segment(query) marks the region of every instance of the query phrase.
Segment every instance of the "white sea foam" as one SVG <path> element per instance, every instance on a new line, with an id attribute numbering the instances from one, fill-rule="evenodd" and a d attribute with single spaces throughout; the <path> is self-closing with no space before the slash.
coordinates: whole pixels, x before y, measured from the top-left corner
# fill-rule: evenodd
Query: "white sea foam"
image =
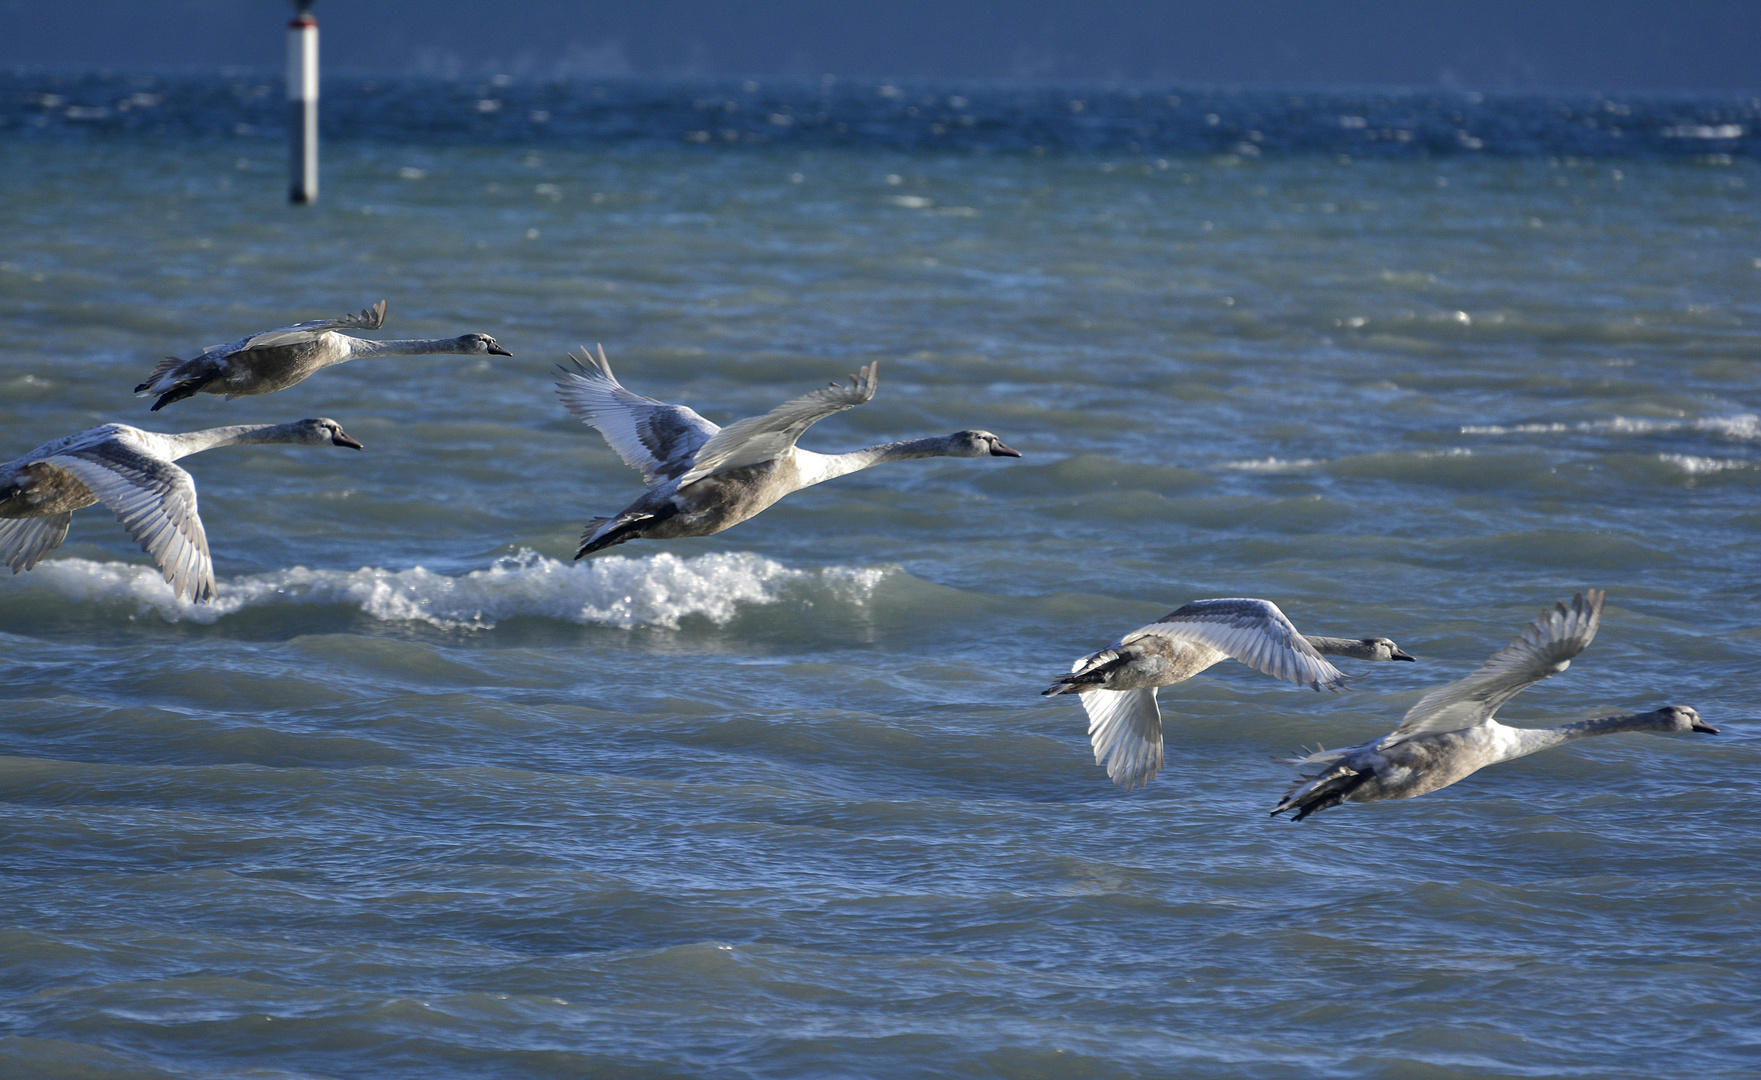
<path id="1" fill-rule="evenodd" d="M 1294 459 L 1288 460 L 1268 457 L 1263 459 L 1233 461 L 1224 463 L 1222 467 L 1237 470 L 1259 472 L 1277 472 L 1296 471 L 1313 467 L 1321 463 L 1318 459 Z"/>
<path id="2" fill-rule="evenodd" d="M 18 582 L 26 588 L 49 588 L 76 602 L 124 602 L 174 621 L 209 623 L 247 609 L 283 604 L 345 604 L 386 622 L 418 622 L 449 629 L 487 629 L 517 615 L 546 617 L 587 625 L 676 628 L 686 617 L 701 616 L 721 625 L 734 618 L 740 606 L 778 603 L 791 588 L 829 589 L 840 600 L 865 603 L 891 567 L 797 570 L 751 553 L 712 554 L 686 559 L 666 553 L 640 558 L 612 556 L 571 564 L 526 551 L 455 578 L 419 567 L 399 572 L 369 567 L 353 571 L 313 570 L 301 567 L 219 581 L 215 601 L 200 605 L 176 599 L 156 568 L 143 564 L 93 561 L 76 558 L 45 561 Z"/>
<path id="3" fill-rule="evenodd" d="M 1713 458 L 1680 454 L 1658 454 L 1659 460 L 1675 465 L 1690 475 L 1704 474 L 1751 467 L 1751 462 L 1743 460 Z"/>
<path id="4" fill-rule="evenodd" d="M 1461 434 L 1492 435 L 1536 433 L 1555 433 L 1571 431 L 1633 435 L 1682 430 L 1702 431 L 1736 439 L 1761 439 L 1761 417 L 1756 414 L 1738 414 L 1729 416 L 1671 420 L 1620 417 L 1569 424 L 1556 422 L 1509 425 L 1466 425 L 1459 428 Z"/>
<path id="5" fill-rule="evenodd" d="M 1496 425 L 1464 425 L 1459 428 L 1460 434 L 1496 435 L 1518 433 L 1539 433 L 1562 432 L 1571 430 L 1571 426 L 1561 423 L 1548 423 L 1544 424 Z"/>

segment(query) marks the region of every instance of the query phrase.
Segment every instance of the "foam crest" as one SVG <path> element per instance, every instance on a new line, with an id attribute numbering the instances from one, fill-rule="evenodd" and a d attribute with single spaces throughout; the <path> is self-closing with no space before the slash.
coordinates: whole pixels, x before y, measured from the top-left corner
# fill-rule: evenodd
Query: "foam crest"
<path id="1" fill-rule="evenodd" d="M 538 616 L 587 625 L 676 628 L 686 617 L 701 616 L 721 625 L 733 619 L 742 605 L 776 604 L 794 590 L 829 591 L 835 600 L 863 604 L 893 568 L 825 568 L 803 572 L 751 553 L 711 554 L 688 559 L 665 553 L 643 558 L 611 556 L 584 563 L 566 563 L 523 550 L 484 569 L 453 577 L 420 567 L 399 571 L 367 567 L 354 571 L 314 570 L 301 567 L 219 581 L 215 601 L 200 605 L 176 599 L 154 566 L 73 558 L 45 561 L 18 582 L 25 587 L 46 588 L 76 602 L 134 604 L 140 612 L 154 611 L 169 621 L 210 624 L 247 609 L 277 605 L 342 604 L 386 622 L 417 622 L 448 629 L 487 629 L 510 617 Z"/>
<path id="2" fill-rule="evenodd" d="M 1495 435 L 1521 433 L 1541 433 L 1564 432 L 1573 429 L 1568 425 L 1561 423 L 1502 425 L 1463 425 L 1459 430 L 1461 434 Z"/>
<path id="3" fill-rule="evenodd" d="M 1692 420 L 1662 420 L 1620 417 L 1567 424 L 1557 422 L 1508 425 L 1463 425 L 1458 430 L 1463 434 L 1487 435 L 1553 433 L 1572 431 L 1626 435 L 1638 435 L 1683 430 L 1707 432 L 1734 439 L 1751 440 L 1761 438 L 1761 417 L 1756 414 L 1737 414 L 1730 416 L 1701 418 Z"/>
<path id="4" fill-rule="evenodd" d="M 1724 459 L 1678 454 L 1661 454 L 1657 457 L 1663 462 L 1674 465 L 1690 475 L 1699 475 L 1737 469 L 1749 468 L 1750 463 L 1744 460 Z"/>
<path id="5" fill-rule="evenodd" d="M 1231 461 L 1223 464 L 1222 468 L 1254 472 L 1279 472 L 1298 471 L 1311 468 L 1321 463 L 1319 460 L 1306 458 L 1287 460 L 1274 457 L 1268 457 L 1263 459 Z"/>

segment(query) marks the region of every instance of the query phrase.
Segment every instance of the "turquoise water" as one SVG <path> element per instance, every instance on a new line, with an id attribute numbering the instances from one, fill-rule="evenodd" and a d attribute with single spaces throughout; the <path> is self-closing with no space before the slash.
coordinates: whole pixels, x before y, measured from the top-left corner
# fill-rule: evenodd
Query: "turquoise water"
<path id="1" fill-rule="evenodd" d="M 341 141 L 328 146 L 321 204 L 288 209 L 279 144 L 259 137 L 178 142 L 128 135 L 12 140 L 0 161 L 2 457 L 105 420 L 170 430 L 330 415 L 368 448 L 229 448 L 191 458 L 221 589 L 212 607 L 182 605 L 106 511 L 81 511 L 65 546 L 31 573 L 0 579 L 0 1048 L 13 1075 L 71 1077 L 1056 1076 L 1740 1076 L 1760 1068 L 1757 630 L 1761 170 L 1740 154 L 1641 158 L 946 152 L 853 146 Z M 875 401 L 816 426 L 802 443 L 823 452 L 980 426 L 1025 452 L 1023 460 L 905 462 L 810 489 L 723 535 L 570 559 L 582 523 L 632 501 L 640 480 L 555 402 L 552 364 L 598 341 L 628 386 L 727 422 L 880 360 Z M 1266 818 L 1291 773 L 1267 756 L 1369 738 L 1507 641 L 1543 605 L 1594 585 L 1611 595 L 1600 636 L 1569 672 L 1519 697 L 1508 718 L 1544 722 L 1690 703 L 1722 736 L 1606 738 L 1508 764 L 1416 801 L 1342 807 L 1301 825 Z M 1191 598 L 1268 596 L 1310 633 L 1391 635 L 1421 663 L 1356 665 L 1357 693 L 1317 696 L 1229 666 L 1167 692 L 1169 766 L 1146 790 L 1120 796 L 1091 760 L 1079 707 L 1037 695 L 1074 658 Z M 384 299 L 393 337 L 491 332 L 515 358 L 424 357 L 349 365 L 267 398 L 189 400 L 154 415 L 127 392 L 161 356 Z"/>

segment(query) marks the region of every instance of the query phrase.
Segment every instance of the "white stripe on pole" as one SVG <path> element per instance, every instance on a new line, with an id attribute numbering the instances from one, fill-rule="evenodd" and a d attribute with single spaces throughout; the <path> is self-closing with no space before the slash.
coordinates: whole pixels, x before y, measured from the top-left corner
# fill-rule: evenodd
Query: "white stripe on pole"
<path id="1" fill-rule="evenodd" d="M 289 106 L 290 155 L 290 202 L 309 203 L 316 201 L 318 191 L 318 25 L 304 3 L 289 27 L 288 44 L 287 95 Z"/>

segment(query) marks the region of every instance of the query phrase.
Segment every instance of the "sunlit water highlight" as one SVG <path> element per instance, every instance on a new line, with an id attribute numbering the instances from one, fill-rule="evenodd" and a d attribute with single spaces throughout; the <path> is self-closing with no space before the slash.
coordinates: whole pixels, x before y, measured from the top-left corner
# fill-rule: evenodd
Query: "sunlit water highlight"
<path id="1" fill-rule="evenodd" d="M 331 415 L 368 450 L 247 447 L 190 457 L 221 587 L 211 608 L 180 604 L 104 510 L 77 513 L 68 544 L 32 573 L 0 580 L 1 1056 L 19 1076 L 1742 1076 L 1757 1069 L 1761 757 L 1757 628 L 1761 174 L 1741 152 L 1602 158 L 1244 153 L 1206 145 L 1159 158 L 1106 140 L 1090 155 L 776 141 L 521 142 L 509 132 L 330 144 L 321 205 L 286 209 L 279 144 L 255 134 L 160 142 L 149 129 L 59 134 L 47 124 L 0 157 L 2 456 L 108 419 L 164 430 Z M 639 479 L 555 402 L 550 364 L 599 340 L 630 387 L 728 422 L 879 359 L 880 393 L 803 440 L 821 451 L 982 426 L 1026 452 L 1024 460 L 911 462 L 836 480 L 720 536 L 570 560 L 581 524 L 634 498 Z M 1300 826 L 1266 820 L 1290 773 L 1267 756 L 1368 738 L 1509 639 L 1539 606 L 1592 584 L 1611 591 L 1602 635 L 1570 671 L 1517 699 L 1509 715 L 1541 722 L 1691 703 L 1724 735 L 1600 739 L 1504 766 L 1418 801 L 1336 809 Z M 1319 696 L 1226 668 L 1167 693 L 1170 766 L 1146 791 L 1118 796 L 1092 762 L 1078 708 L 1036 694 L 1068 661 L 1189 598 L 1271 596 L 1311 633 L 1391 635 L 1422 662 L 1354 668 L 1357 693 Z M 159 356 L 384 298 L 394 336 L 493 332 L 514 360 L 435 357 L 347 365 L 270 398 L 189 400 L 154 415 L 127 393 Z"/>

